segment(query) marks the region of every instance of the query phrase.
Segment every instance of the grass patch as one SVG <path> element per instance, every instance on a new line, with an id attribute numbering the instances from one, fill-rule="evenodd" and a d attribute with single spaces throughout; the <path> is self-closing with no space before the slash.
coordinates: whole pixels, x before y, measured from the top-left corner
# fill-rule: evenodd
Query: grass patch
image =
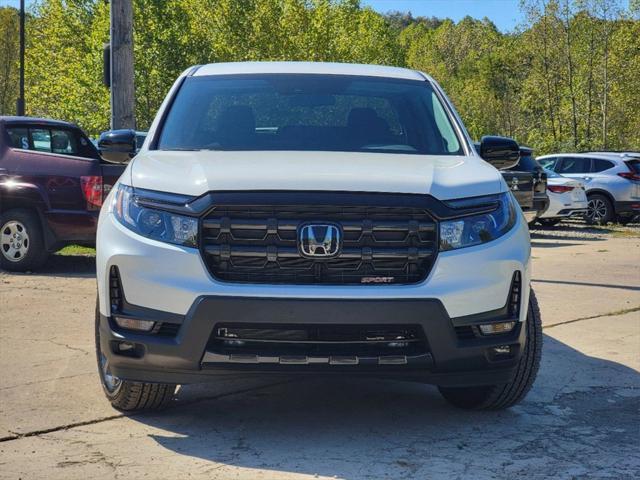
<path id="1" fill-rule="evenodd" d="M 640 238 L 640 232 L 631 230 L 616 230 L 612 232 L 612 237 L 617 238 Z"/>
<path id="2" fill-rule="evenodd" d="M 95 256 L 96 253 L 95 248 L 87 247 L 76 245 L 70 245 L 57 252 L 58 255 L 69 256 Z"/>

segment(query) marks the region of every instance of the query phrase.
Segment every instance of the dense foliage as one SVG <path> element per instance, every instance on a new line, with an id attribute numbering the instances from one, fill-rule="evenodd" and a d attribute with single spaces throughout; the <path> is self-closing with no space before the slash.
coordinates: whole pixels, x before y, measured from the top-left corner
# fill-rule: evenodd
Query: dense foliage
<path id="1" fill-rule="evenodd" d="M 18 67 L 17 60 L 19 53 L 19 24 L 18 17 L 14 9 L 4 8 L 0 8 L 0 114 L 7 112 L 13 112 L 16 107 L 16 100 L 18 96 Z"/>
<path id="2" fill-rule="evenodd" d="M 513 33 L 503 34 L 488 19 L 476 20 L 468 17 L 457 23 L 444 19 L 417 17 L 398 12 L 382 15 L 364 7 L 356 0 L 133 0 L 135 13 L 136 109 L 138 128 L 146 129 L 175 77 L 189 65 L 225 61 L 254 60 L 302 60 L 354 62 L 407 66 L 425 71 L 439 81 L 451 97 L 474 139 L 486 134 L 505 134 L 542 152 L 593 149 L 640 149 L 640 24 L 635 7 L 640 2 L 632 0 L 626 10 L 614 0 L 522 0 L 527 22 Z M 28 19 L 27 74 L 27 114 L 72 120 L 93 134 L 108 128 L 109 92 L 102 84 L 102 47 L 108 40 L 109 18 L 108 4 L 102 0 L 41 0 L 34 5 Z M 0 114 L 14 111 L 17 92 L 17 23 L 15 9 L 0 8 Z"/>

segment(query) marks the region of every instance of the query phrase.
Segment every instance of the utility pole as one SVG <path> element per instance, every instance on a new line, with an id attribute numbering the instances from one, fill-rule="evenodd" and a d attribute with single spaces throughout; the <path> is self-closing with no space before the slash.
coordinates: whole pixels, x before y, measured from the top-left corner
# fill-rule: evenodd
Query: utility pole
<path id="1" fill-rule="evenodd" d="M 110 63 L 111 89 L 110 101 L 111 105 L 111 129 L 135 129 L 135 99 L 134 76 L 133 41 L 133 15 L 132 0 L 111 0 L 110 15 L 110 28 L 111 46 L 110 51 L 111 59 Z"/>
<path id="2" fill-rule="evenodd" d="M 18 116 L 25 116 L 24 83 L 24 75 L 25 53 L 25 0 L 20 0 L 20 29 L 19 34 L 20 50 L 19 54 L 20 58 L 19 81 L 19 97 L 16 103 L 16 111 Z"/>

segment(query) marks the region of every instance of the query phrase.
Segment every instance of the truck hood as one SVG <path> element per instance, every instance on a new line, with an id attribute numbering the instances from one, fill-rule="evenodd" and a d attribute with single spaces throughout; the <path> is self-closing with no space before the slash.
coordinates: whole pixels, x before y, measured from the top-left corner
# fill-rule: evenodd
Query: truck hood
<path id="1" fill-rule="evenodd" d="M 275 190 L 347 191 L 428 194 L 442 200 L 493 194 L 506 190 L 504 182 L 498 171 L 478 157 L 460 156 L 430 156 L 403 154 L 334 152 L 262 151 L 152 151 L 142 151 L 133 161 L 130 167 L 132 187 L 196 196 L 212 191 Z"/>

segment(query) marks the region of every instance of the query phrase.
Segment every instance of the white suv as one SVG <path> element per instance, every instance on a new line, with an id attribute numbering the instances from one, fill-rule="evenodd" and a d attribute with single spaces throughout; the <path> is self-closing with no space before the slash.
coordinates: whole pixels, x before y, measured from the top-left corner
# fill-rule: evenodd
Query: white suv
<path id="1" fill-rule="evenodd" d="M 584 183 L 588 200 L 588 210 L 585 218 L 589 223 L 605 224 L 616 220 L 623 224 L 627 224 L 640 214 L 640 152 L 590 152 L 575 154 L 557 154 L 542 156 L 537 159 L 544 167 L 566 177 L 578 180 Z"/>
<path id="2" fill-rule="evenodd" d="M 110 194 L 100 215 L 97 243 L 98 305 L 96 315 L 96 344 L 101 380 L 107 397 L 116 408 L 130 410 L 159 407 L 172 398 L 176 384 L 217 380 L 220 375 L 282 373 L 362 375 L 417 380 L 437 385 L 446 399 L 462 408 L 506 408 L 522 399 L 533 383 L 539 365 L 542 339 L 539 311 L 530 286 L 530 242 L 526 221 L 497 169 L 517 163 L 519 150 L 514 140 L 485 136 L 478 154 L 453 107 L 435 81 L 421 72 L 390 67 L 312 63 L 231 63 L 191 67 L 180 76 L 164 101 L 141 149 Z M 128 133 L 112 132 L 114 154 L 135 148 Z"/>

